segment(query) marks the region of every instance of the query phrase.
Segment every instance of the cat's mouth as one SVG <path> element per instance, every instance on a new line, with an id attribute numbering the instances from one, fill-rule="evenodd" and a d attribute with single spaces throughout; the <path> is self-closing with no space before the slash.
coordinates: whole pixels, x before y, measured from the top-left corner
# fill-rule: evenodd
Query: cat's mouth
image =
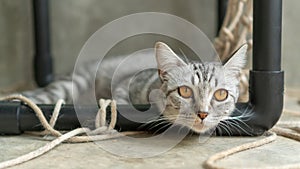
<path id="1" fill-rule="evenodd" d="M 195 119 L 194 123 L 192 127 L 192 130 L 198 133 L 203 132 L 203 130 L 205 127 L 204 128 L 204 124 L 203 120 L 199 119 L 201 118 L 196 118 L 196 121 Z"/>

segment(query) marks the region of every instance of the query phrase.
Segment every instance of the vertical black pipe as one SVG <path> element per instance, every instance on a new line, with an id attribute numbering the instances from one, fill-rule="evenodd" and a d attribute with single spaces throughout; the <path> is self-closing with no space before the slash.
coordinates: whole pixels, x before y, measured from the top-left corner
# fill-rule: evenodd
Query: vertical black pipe
<path id="1" fill-rule="evenodd" d="M 249 90 L 250 94 L 250 104 L 254 106 L 254 115 L 250 126 L 254 131 L 253 133 L 261 134 L 275 125 L 281 115 L 283 106 L 284 80 L 284 73 L 281 69 L 281 40 L 282 18 L 282 0 L 254 0 L 254 10 L 253 12 L 254 18 L 253 47 L 253 69 L 250 73 L 250 86 Z"/>
<path id="2" fill-rule="evenodd" d="M 46 86 L 48 84 L 53 80 L 52 67 L 52 60 L 50 50 L 50 38 L 49 23 L 49 19 L 48 0 L 33 0 L 34 20 L 34 25 L 35 45 L 34 66 L 34 74 L 36 82 L 40 87 Z"/>
<path id="3" fill-rule="evenodd" d="M 253 39 L 255 43 L 253 45 L 253 70 L 262 71 L 281 71 L 281 40 L 282 18 L 282 0 L 254 0 L 254 26 L 253 24 L 254 30 L 254 34 Z"/>
<path id="4" fill-rule="evenodd" d="M 218 29 L 218 33 L 219 32 L 222 26 L 226 13 L 228 4 L 228 0 L 218 0 L 218 26 L 217 24 L 218 28 L 217 31 Z"/>

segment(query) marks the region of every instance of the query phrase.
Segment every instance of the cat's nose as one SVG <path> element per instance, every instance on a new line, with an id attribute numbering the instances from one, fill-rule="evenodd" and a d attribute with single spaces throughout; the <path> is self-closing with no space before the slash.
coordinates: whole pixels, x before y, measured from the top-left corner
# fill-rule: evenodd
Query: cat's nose
<path id="1" fill-rule="evenodd" d="M 197 114 L 200 119 L 203 120 L 208 116 L 208 113 L 206 112 L 199 111 Z"/>

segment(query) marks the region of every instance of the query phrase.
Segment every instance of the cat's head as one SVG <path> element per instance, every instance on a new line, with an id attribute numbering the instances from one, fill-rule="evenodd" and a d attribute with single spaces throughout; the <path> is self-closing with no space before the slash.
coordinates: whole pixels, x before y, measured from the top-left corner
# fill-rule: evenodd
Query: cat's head
<path id="1" fill-rule="evenodd" d="M 247 45 L 244 45 L 234 53 L 232 57 L 227 62 L 223 64 L 219 62 L 210 62 L 202 63 L 198 62 L 186 63 L 181 59 L 165 44 L 161 42 L 157 42 L 155 46 L 156 52 L 156 58 L 158 66 L 159 74 L 162 84 L 161 89 L 165 95 L 163 115 L 165 118 L 172 122 L 189 127 L 194 131 L 198 133 L 204 132 L 217 126 L 218 123 L 228 117 L 235 107 L 235 104 L 239 96 L 238 86 L 239 82 L 239 73 L 244 66 L 246 61 L 245 57 L 247 49 Z"/>

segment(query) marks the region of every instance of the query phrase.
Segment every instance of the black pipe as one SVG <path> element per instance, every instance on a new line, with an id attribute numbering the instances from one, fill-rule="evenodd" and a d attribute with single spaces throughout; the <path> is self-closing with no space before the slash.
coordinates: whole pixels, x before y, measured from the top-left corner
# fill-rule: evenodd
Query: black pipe
<path id="1" fill-rule="evenodd" d="M 49 28 L 50 30 L 49 23 L 49 5 L 48 0 L 33 0 L 34 20 L 34 26 L 35 44 L 34 65 L 34 75 L 36 82 L 38 86 L 43 87 L 53 81 L 52 66 L 52 59 L 50 51 L 50 33 Z"/>
<path id="2" fill-rule="evenodd" d="M 25 131 L 40 131 L 44 128 L 40 124 L 39 120 L 31 108 L 25 105 L 20 102 L 4 102 L 6 101 L 0 103 L 0 134 L 20 134 Z M 79 127 L 83 124 L 88 125 L 84 127 L 88 127 L 93 128 L 94 123 L 93 122 L 96 116 L 98 109 L 92 108 L 89 106 L 82 106 L 77 109 L 77 113 L 72 105 L 62 105 L 59 116 L 54 129 L 61 130 L 71 130 Z M 135 108 L 142 112 L 147 110 L 147 114 L 148 113 L 152 115 L 145 117 L 143 113 L 136 112 L 132 112 L 130 107 L 126 105 L 118 105 L 118 108 L 123 110 L 121 115 L 118 111 L 116 129 L 124 131 L 131 130 L 146 130 L 147 126 L 143 125 L 145 123 L 149 121 L 154 118 L 159 118 L 160 116 L 158 109 L 156 107 L 149 112 L 149 105 L 136 105 Z M 38 106 L 42 111 L 47 120 L 49 121 L 51 117 L 52 113 L 54 109 L 54 105 L 44 105 L 42 104 Z M 141 122 L 133 122 L 124 117 L 131 117 L 133 116 Z M 108 113 L 107 118 L 108 122 L 110 119 L 110 113 Z M 110 112 L 110 107 L 108 107 L 106 112 Z"/>
<path id="3" fill-rule="evenodd" d="M 222 26 L 226 13 L 228 4 L 228 0 L 218 0 L 218 23 L 217 28 L 218 32 L 219 32 Z"/>
<path id="4" fill-rule="evenodd" d="M 250 102 L 254 107 L 255 114 L 251 124 L 254 129 L 263 131 L 271 128 L 278 120 L 282 112 L 283 105 L 284 83 L 284 73 L 281 69 L 281 50 L 282 16 L 282 0 L 254 0 L 254 17 L 253 50 L 253 69 L 250 73 Z"/>
<path id="5" fill-rule="evenodd" d="M 250 99 L 249 103 L 245 104 L 241 107 L 236 106 L 241 111 L 236 111 L 233 116 L 244 116 L 243 122 L 234 121 L 243 129 L 234 131 L 232 135 L 261 135 L 267 130 L 273 127 L 279 119 L 281 115 L 283 106 L 284 80 L 284 73 L 281 69 L 281 40 L 282 18 L 282 0 L 254 0 L 254 7 L 253 16 L 254 21 L 253 25 L 254 29 L 253 36 L 253 68 L 250 72 L 250 78 L 249 87 Z M 251 114 L 251 120 L 246 116 Z M 223 133 L 227 131 L 221 131 L 218 133 Z"/>
<path id="6" fill-rule="evenodd" d="M 250 101 L 247 103 L 238 103 L 236 107 L 238 111 L 234 111 L 232 115 L 234 117 L 240 116 L 240 120 L 229 120 L 233 124 L 226 129 L 218 128 L 216 131 L 218 135 L 260 135 L 275 125 L 281 114 L 283 106 L 284 76 L 280 63 L 281 57 L 280 48 L 281 50 L 281 34 L 282 0 L 254 0 L 254 51 L 253 60 L 254 62 L 253 69 L 250 73 L 250 85 L 249 89 L 250 95 Z M 30 130 L 41 130 L 38 120 L 30 108 L 17 102 L 1 102 L 0 111 L 0 133 L 5 134 L 18 134 Z M 66 105 L 62 107 L 61 114 L 57 122 L 56 129 L 69 130 L 80 126 L 80 122 L 91 121 L 95 118 L 96 109 L 92 109 L 88 107 L 82 107 L 84 114 L 76 114 L 75 110 L 72 105 Z M 130 110 L 130 106 L 126 105 L 118 108 L 123 109 L 122 114 L 118 113 L 117 128 L 123 130 L 131 130 L 146 129 L 139 127 L 149 120 L 150 113 L 153 118 L 159 118 L 159 114 L 156 109 L 148 114 L 148 117 L 144 117 L 143 113 L 139 113 L 130 111 L 126 111 L 126 109 Z M 49 119 L 54 108 L 54 105 L 38 105 L 44 112 L 45 116 Z M 140 123 L 134 122 L 127 119 L 128 115 L 138 117 L 143 121 Z M 150 106 L 140 106 L 139 110 L 147 110 Z"/>
<path id="7" fill-rule="evenodd" d="M 254 26 L 253 24 L 254 31 L 253 41 L 257 43 L 253 43 L 253 70 L 260 71 L 281 71 L 281 46 L 282 12 L 282 0 L 263 0 L 261 1 L 254 1 Z"/>

